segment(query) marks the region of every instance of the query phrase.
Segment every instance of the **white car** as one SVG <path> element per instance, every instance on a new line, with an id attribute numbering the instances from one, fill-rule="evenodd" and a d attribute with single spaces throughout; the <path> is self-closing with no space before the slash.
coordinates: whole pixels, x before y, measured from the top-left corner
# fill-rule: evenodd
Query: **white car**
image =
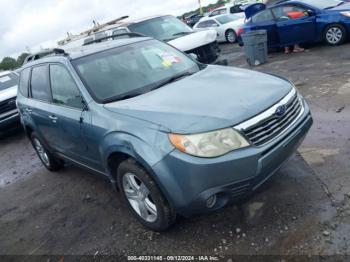
<path id="1" fill-rule="evenodd" d="M 208 16 L 211 17 L 218 16 L 216 15 L 231 14 L 235 14 L 245 17 L 244 11 L 244 7 L 245 7 L 251 4 L 259 3 L 263 3 L 265 1 L 263 0 L 235 0 L 228 4 L 227 4 L 221 7 L 219 7 L 210 12 Z"/>
<path id="2" fill-rule="evenodd" d="M 206 17 L 201 19 L 198 23 L 194 25 L 193 30 L 196 31 L 201 31 L 210 29 L 212 30 L 216 30 L 217 34 L 217 42 L 227 42 L 232 43 L 236 42 L 238 37 L 242 32 L 245 19 L 235 14 L 229 14 L 227 15 L 221 15 L 213 17 Z"/>
<path id="3" fill-rule="evenodd" d="M 212 17 L 220 15 L 235 14 L 245 18 L 245 14 L 241 8 L 240 9 L 240 5 L 236 5 L 228 4 L 227 5 L 214 9 L 213 11 L 209 13 L 208 17 Z"/>
<path id="4" fill-rule="evenodd" d="M 18 111 L 16 107 L 17 87 L 18 83 L 18 77 L 16 73 L 8 71 L 0 71 L 0 133 L 7 130 L 8 127 L 12 124 L 19 121 L 19 115 Z"/>
<path id="5" fill-rule="evenodd" d="M 186 53 L 191 54 L 195 54 L 199 61 L 207 64 L 214 63 L 220 54 L 220 50 L 217 43 L 217 34 L 215 30 L 208 30 L 199 32 L 194 30 L 174 16 L 168 15 L 163 16 L 156 16 L 135 20 L 126 20 L 118 21 L 118 23 L 107 22 L 104 27 L 102 24 L 98 29 L 89 34 L 82 35 L 77 37 L 77 40 L 62 40 L 57 44 L 65 48 L 73 48 L 88 44 L 99 39 L 104 40 L 109 37 L 117 37 L 126 33 L 132 32 L 155 38 L 164 41 Z"/>

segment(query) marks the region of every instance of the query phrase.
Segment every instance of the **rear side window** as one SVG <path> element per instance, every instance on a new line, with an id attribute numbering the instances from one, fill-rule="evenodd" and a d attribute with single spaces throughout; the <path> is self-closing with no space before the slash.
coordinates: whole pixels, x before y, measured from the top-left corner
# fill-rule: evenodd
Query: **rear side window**
<path id="1" fill-rule="evenodd" d="M 28 89 L 29 85 L 30 69 L 31 68 L 26 68 L 21 72 L 20 76 L 19 91 L 23 96 L 28 97 L 29 93 Z"/>
<path id="2" fill-rule="evenodd" d="M 50 102 L 51 100 L 51 94 L 49 85 L 48 72 L 48 65 L 44 65 L 42 66 L 33 67 L 32 71 L 31 82 L 31 90 L 32 98 L 44 101 Z"/>
<path id="3" fill-rule="evenodd" d="M 271 11 L 268 9 L 269 10 L 265 10 L 261 12 L 260 12 L 252 17 L 252 21 L 255 23 L 267 22 L 270 21 L 274 20 L 274 18 Z"/>
<path id="4" fill-rule="evenodd" d="M 82 109 L 83 105 L 82 102 L 82 98 L 78 89 L 75 82 L 67 70 L 67 69 L 62 66 L 58 65 L 50 65 L 50 76 L 52 95 L 54 103 L 71 107 L 75 108 Z"/>

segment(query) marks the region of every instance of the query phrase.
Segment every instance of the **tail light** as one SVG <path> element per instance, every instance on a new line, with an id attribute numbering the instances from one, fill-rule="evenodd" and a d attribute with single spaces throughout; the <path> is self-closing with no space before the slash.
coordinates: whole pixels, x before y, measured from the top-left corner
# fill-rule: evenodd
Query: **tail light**
<path id="1" fill-rule="evenodd" d="M 244 28 L 239 28 L 237 31 L 237 36 L 240 36 L 243 32 L 244 34 Z"/>

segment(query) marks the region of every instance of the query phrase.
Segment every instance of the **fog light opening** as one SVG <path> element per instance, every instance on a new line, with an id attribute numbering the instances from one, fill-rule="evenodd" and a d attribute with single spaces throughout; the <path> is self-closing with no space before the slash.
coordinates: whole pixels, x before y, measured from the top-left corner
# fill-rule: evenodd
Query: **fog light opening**
<path id="1" fill-rule="evenodd" d="M 213 208 L 215 205 L 217 201 L 217 197 L 216 194 L 211 196 L 207 199 L 206 204 L 207 208 Z"/>

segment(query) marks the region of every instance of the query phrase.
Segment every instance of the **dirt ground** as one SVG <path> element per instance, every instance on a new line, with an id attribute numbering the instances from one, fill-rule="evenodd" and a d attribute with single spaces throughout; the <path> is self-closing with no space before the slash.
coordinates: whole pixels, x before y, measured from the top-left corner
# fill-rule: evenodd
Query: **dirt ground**
<path id="1" fill-rule="evenodd" d="M 312 46 L 307 53 L 285 55 L 281 53 L 269 54 L 269 63 L 252 69 L 284 75 L 293 81 L 297 87 L 310 103 L 315 121 L 314 126 L 299 150 L 274 178 L 267 183 L 247 202 L 240 206 L 232 206 L 212 214 L 194 217 L 189 219 L 180 218 L 176 225 L 166 233 L 155 233 L 143 228 L 127 211 L 119 196 L 106 181 L 70 165 L 58 173 L 49 173 L 40 163 L 29 143 L 20 129 L 11 132 L 0 139 L 0 254 L 46 255 L 99 255 L 106 254 L 129 255 L 218 255 L 302 255 L 306 258 L 311 258 L 315 255 L 350 255 L 350 104 L 350 44 L 338 47 Z M 241 49 L 235 45 L 222 45 L 223 57 L 228 59 L 229 65 L 248 68 Z"/>

